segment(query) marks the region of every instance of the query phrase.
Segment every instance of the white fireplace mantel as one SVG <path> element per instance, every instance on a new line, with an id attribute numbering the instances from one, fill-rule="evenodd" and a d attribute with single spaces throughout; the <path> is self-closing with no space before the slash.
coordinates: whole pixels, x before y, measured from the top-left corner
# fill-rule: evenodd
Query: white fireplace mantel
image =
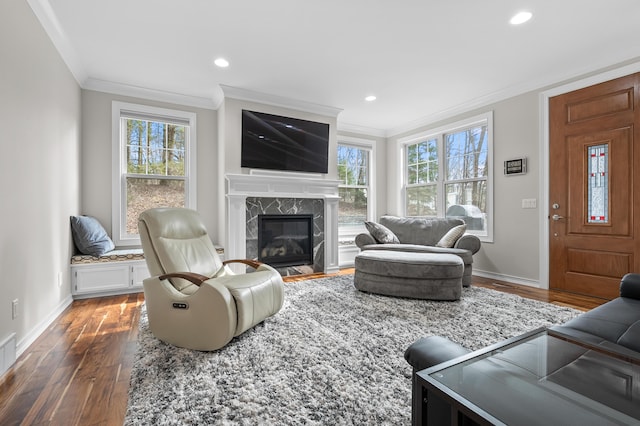
<path id="1" fill-rule="evenodd" d="M 338 188 L 340 181 L 325 179 L 319 176 L 297 173 L 261 172 L 255 171 L 251 174 L 229 174 L 225 175 L 226 183 L 227 211 L 227 230 L 225 252 L 225 257 L 229 259 L 246 258 L 246 197 L 299 198 L 324 199 L 324 204 L 325 260 L 324 273 L 334 273 L 339 271 L 338 248 L 338 203 L 339 199 Z"/>

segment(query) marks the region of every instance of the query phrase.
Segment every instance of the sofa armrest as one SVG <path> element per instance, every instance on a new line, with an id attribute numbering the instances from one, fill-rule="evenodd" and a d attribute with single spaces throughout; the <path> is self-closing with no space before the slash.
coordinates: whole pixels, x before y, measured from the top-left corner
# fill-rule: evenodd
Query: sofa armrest
<path id="1" fill-rule="evenodd" d="M 621 279 L 620 288 L 620 296 L 630 298 L 636 299 L 640 299 L 640 274 L 634 273 L 628 273 Z"/>
<path id="2" fill-rule="evenodd" d="M 473 254 L 477 253 L 481 246 L 481 242 L 479 238 L 475 235 L 471 234 L 464 234 L 458 239 L 454 245 L 454 248 L 464 249 L 468 250 Z"/>
<path id="3" fill-rule="evenodd" d="M 416 372 L 466 354 L 471 351 L 454 342 L 442 336 L 430 336 L 418 339 L 406 349 L 404 356 L 406 360 L 413 368 Z"/>
<path id="4" fill-rule="evenodd" d="M 355 238 L 355 244 L 356 244 L 358 248 L 362 249 L 364 246 L 373 244 L 377 244 L 377 241 L 367 232 L 366 232 L 358 234 Z"/>

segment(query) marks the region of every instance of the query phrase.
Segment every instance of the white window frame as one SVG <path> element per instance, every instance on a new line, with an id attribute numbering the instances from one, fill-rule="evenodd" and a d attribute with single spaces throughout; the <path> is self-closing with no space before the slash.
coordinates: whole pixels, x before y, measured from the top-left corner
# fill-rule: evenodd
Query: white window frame
<path id="1" fill-rule="evenodd" d="M 338 146 L 346 146 L 368 151 L 369 155 L 368 168 L 367 211 L 367 220 L 371 221 L 375 220 L 376 212 L 375 179 L 376 144 L 375 140 L 338 135 Z M 338 237 L 340 241 L 349 241 L 354 239 L 356 235 L 366 230 L 364 224 L 358 225 L 337 228 L 340 231 Z M 345 185 L 339 184 L 339 188 Z"/>
<path id="2" fill-rule="evenodd" d="M 121 116 L 128 114 L 146 118 L 151 120 L 188 123 L 189 131 L 189 136 L 185 142 L 185 206 L 192 209 L 196 209 L 197 190 L 196 177 L 196 151 L 197 141 L 196 114 L 191 112 L 116 101 L 112 101 L 112 239 L 117 247 L 128 246 L 137 246 L 141 244 L 139 234 L 126 234 L 126 181 L 125 177 L 127 172 L 125 149 L 121 144 L 124 139 L 121 134 Z"/>
<path id="3" fill-rule="evenodd" d="M 409 145 L 433 139 L 437 140 L 438 163 L 437 198 L 437 217 L 445 217 L 445 183 L 459 183 L 460 181 L 446 181 L 444 138 L 444 134 L 452 133 L 483 124 L 487 126 L 487 156 L 489 163 L 487 179 L 486 222 L 486 233 L 479 231 L 467 230 L 468 233 L 477 235 L 482 242 L 493 242 L 493 213 L 494 207 L 493 186 L 494 176 L 493 172 L 494 166 L 493 143 L 493 110 L 485 113 L 436 128 L 428 130 L 399 139 L 400 153 L 399 153 L 401 177 L 402 197 L 402 213 L 407 216 L 406 196 L 408 184 L 407 177 L 408 170 L 407 159 L 407 150 Z"/>

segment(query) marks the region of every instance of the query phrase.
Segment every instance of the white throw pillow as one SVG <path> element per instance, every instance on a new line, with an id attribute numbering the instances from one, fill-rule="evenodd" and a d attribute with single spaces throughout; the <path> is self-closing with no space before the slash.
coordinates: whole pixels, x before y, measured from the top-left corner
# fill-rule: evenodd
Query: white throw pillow
<path id="1" fill-rule="evenodd" d="M 454 227 L 449 230 L 440 240 L 436 245 L 438 247 L 449 248 L 453 247 L 457 240 L 465 233 L 466 229 L 466 224 L 462 224 Z"/>

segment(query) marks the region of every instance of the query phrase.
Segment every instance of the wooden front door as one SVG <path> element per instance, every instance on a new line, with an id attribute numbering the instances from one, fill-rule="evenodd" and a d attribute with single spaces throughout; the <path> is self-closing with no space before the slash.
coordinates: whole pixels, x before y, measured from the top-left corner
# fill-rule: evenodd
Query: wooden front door
<path id="1" fill-rule="evenodd" d="M 640 270 L 640 225 L 640 208 L 636 210 L 634 204 L 640 200 L 640 108 L 639 99 L 640 73 L 550 98 L 550 160 L 549 237 L 550 247 L 549 284 L 551 288 L 611 299 L 618 296 L 620 279 L 626 273 Z"/>

